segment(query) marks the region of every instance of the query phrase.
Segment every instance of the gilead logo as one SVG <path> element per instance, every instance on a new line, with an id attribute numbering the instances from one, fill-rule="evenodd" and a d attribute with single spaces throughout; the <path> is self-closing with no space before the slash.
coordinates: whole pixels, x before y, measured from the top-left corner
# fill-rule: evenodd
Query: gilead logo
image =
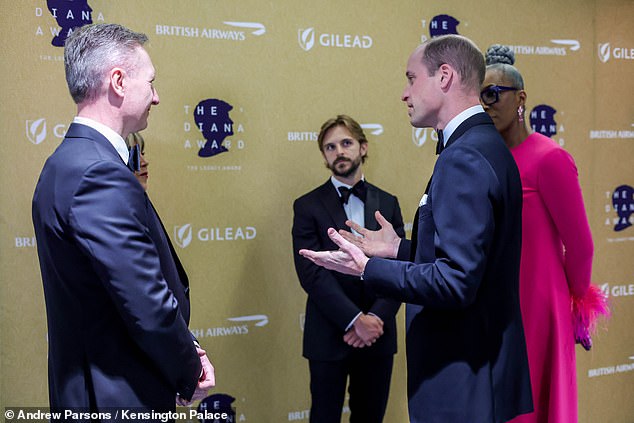
<path id="1" fill-rule="evenodd" d="M 366 35 L 340 34 L 332 33 L 325 33 L 317 34 L 314 27 L 304 29 L 298 29 L 298 41 L 301 48 L 306 51 L 311 50 L 315 45 L 316 41 L 323 47 L 348 48 L 358 48 L 367 49 L 371 48 L 373 44 L 373 40 L 370 36 Z"/>
<path id="2" fill-rule="evenodd" d="M 46 117 L 33 120 L 26 120 L 25 123 L 26 137 L 33 145 L 38 145 L 45 141 L 48 133 L 48 127 Z M 59 139 L 64 138 L 67 128 L 65 124 L 57 124 L 52 127 L 52 135 Z"/>
<path id="3" fill-rule="evenodd" d="M 221 241 L 229 241 L 252 240 L 256 238 L 257 234 L 257 230 L 254 226 L 234 227 L 205 227 L 195 230 L 190 223 L 183 225 L 174 227 L 174 240 L 177 245 L 182 248 L 188 247 L 195 238 L 200 242 Z"/>
<path id="4" fill-rule="evenodd" d="M 634 48 L 618 47 L 611 47 L 610 43 L 599 43 L 598 46 L 598 54 L 599 60 L 603 63 L 607 63 L 610 59 L 621 60 L 634 60 Z"/>

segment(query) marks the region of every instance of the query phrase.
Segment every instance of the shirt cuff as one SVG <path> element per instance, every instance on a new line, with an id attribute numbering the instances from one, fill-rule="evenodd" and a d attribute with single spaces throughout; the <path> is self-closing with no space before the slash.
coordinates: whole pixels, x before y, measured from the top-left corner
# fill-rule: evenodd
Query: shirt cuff
<path id="1" fill-rule="evenodd" d="M 362 313 L 363 312 L 359 312 L 352 320 L 346 328 L 345 331 L 346 332 L 351 328 Z"/>

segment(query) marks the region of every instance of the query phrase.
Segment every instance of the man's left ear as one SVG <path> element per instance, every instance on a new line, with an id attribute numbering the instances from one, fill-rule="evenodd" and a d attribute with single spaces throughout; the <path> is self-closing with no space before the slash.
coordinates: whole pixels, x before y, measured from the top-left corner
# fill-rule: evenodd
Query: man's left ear
<path id="1" fill-rule="evenodd" d="M 455 72 L 453 68 L 448 64 L 444 63 L 439 68 L 437 72 L 439 72 L 440 84 L 441 88 L 445 89 L 449 87 L 451 83 L 453 76 Z"/>

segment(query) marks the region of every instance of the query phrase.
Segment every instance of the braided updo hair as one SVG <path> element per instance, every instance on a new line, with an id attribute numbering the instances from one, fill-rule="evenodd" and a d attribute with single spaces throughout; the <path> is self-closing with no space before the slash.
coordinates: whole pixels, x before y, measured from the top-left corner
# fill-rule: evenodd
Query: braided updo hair
<path id="1" fill-rule="evenodd" d="M 487 50 L 485 56 L 487 66 L 487 70 L 492 70 L 501 72 L 503 76 L 510 81 L 514 88 L 524 89 L 524 81 L 519 71 L 513 66 L 515 62 L 515 55 L 512 49 L 508 46 L 497 44 L 492 44 Z"/>

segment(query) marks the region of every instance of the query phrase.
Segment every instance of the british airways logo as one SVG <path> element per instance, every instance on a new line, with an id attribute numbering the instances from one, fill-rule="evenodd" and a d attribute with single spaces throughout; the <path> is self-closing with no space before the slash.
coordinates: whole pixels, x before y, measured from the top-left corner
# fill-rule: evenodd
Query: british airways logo
<path id="1" fill-rule="evenodd" d="M 229 29 L 221 28 L 214 28 L 190 26 L 156 24 L 155 29 L 156 35 L 172 37 L 197 38 L 215 40 L 244 41 L 251 35 L 258 37 L 266 34 L 266 28 L 264 24 L 257 22 L 224 21 L 223 24 L 230 28 Z"/>
<path id="2" fill-rule="evenodd" d="M 235 324 L 222 326 L 196 329 L 191 329 L 192 334 L 198 339 L 206 337 L 220 337 L 238 335 L 246 335 L 250 332 L 250 328 L 255 327 L 261 328 L 269 324 L 269 319 L 267 315 L 249 315 L 245 316 L 227 318 L 227 320 Z"/>
<path id="3" fill-rule="evenodd" d="M 295 142 L 296 141 L 308 141 L 312 142 L 318 140 L 318 132 L 312 131 L 294 131 L 287 131 L 287 140 Z M 379 123 L 362 123 L 360 125 L 364 132 L 376 136 L 381 136 L 384 132 L 384 126 Z"/>
<path id="4" fill-rule="evenodd" d="M 551 39 L 550 42 L 554 45 L 509 45 L 516 55 L 531 55 L 554 56 L 567 56 L 569 52 L 575 52 L 580 51 L 581 47 L 580 41 L 575 39 Z"/>
<path id="5" fill-rule="evenodd" d="M 360 125 L 363 130 L 373 135 L 377 136 L 383 134 L 384 130 L 383 125 L 376 123 L 365 123 Z"/>

